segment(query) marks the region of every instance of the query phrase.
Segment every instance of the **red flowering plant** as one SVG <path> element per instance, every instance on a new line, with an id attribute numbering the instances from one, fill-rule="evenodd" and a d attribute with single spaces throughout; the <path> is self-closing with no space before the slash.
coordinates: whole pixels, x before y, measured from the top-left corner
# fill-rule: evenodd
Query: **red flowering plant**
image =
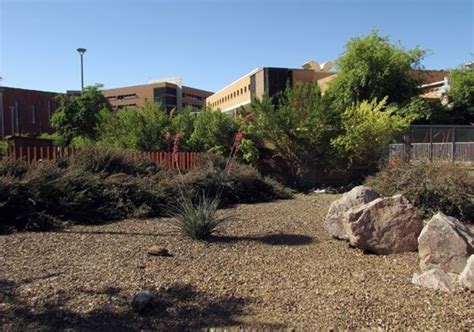
<path id="1" fill-rule="evenodd" d="M 184 183 L 179 165 L 179 145 L 182 138 L 182 133 L 177 133 L 174 138 L 172 159 L 173 165 L 178 171 L 181 179 L 178 187 L 181 197 L 177 207 L 172 214 L 177 224 L 185 234 L 195 239 L 203 240 L 209 238 L 219 225 L 229 219 L 218 217 L 216 213 L 221 201 L 221 196 L 224 186 L 220 182 L 217 193 L 214 197 L 209 197 L 206 193 L 202 192 L 198 198 L 194 199 L 184 194 Z M 237 157 L 244 134 L 244 129 L 251 121 L 254 115 L 250 112 L 243 120 L 236 134 L 225 166 L 223 172 L 224 177 L 228 176 Z"/>

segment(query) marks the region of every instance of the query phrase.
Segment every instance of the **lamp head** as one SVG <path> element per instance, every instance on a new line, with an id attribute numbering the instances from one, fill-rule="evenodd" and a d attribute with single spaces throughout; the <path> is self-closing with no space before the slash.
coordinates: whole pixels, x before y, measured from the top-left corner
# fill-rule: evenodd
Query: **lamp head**
<path id="1" fill-rule="evenodd" d="M 79 52 L 82 56 L 86 51 L 86 49 L 84 48 L 77 48 L 77 52 Z"/>

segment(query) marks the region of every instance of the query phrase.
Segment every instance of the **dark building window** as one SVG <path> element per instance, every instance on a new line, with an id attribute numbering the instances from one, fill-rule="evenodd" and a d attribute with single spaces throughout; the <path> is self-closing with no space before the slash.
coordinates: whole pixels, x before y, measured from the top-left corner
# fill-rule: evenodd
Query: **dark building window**
<path id="1" fill-rule="evenodd" d="M 290 70 L 283 68 L 264 68 L 265 89 L 265 93 L 271 97 L 280 92 L 284 91 L 286 87 L 287 83 L 291 84 Z"/>
<path id="2" fill-rule="evenodd" d="M 37 106 L 33 105 L 31 107 L 31 113 L 32 119 L 31 117 L 32 123 L 32 124 L 36 124 L 36 107 Z"/>

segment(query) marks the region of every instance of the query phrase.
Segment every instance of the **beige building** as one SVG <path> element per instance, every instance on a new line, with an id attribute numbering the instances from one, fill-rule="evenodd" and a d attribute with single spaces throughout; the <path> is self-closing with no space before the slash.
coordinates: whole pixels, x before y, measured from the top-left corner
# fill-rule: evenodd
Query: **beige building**
<path id="1" fill-rule="evenodd" d="M 272 96 L 284 90 L 287 84 L 293 84 L 297 82 L 307 83 L 317 81 L 335 74 L 329 71 L 317 70 L 309 68 L 305 69 L 276 68 L 272 67 L 258 68 L 238 79 L 207 98 L 206 105 L 213 109 L 219 109 L 223 112 L 231 114 L 242 106 L 245 109 L 249 108 L 252 98 L 261 98 L 264 94 Z"/>
<path id="2" fill-rule="evenodd" d="M 153 81 L 148 84 L 108 89 L 101 91 L 115 109 L 119 109 L 139 107 L 143 106 L 146 100 L 150 102 L 160 102 L 168 113 L 175 108 L 179 113 L 184 107 L 188 106 L 197 111 L 201 110 L 205 104 L 206 98 L 213 94 L 212 92 L 181 85 L 180 78 L 171 78 L 157 81 Z"/>

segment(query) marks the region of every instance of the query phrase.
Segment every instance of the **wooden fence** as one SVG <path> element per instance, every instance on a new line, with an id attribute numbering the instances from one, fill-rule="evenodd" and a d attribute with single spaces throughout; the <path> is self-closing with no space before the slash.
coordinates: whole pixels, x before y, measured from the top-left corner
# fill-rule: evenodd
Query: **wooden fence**
<path id="1" fill-rule="evenodd" d="M 402 144 L 390 144 L 389 160 L 401 159 L 410 160 L 425 160 L 452 161 L 474 163 L 474 142 L 456 142 L 452 143 L 411 143 L 410 145 Z"/>
<path id="2" fill-rule="evenodd" d="M 6 152 L 6 157 L 11 158 L 16 160 L 20 159 L 24 160 L 30 164 L 42 160 L 57 160 L 61 158 L 74 158 L 77 152 L 75 149 L 71 148 L 48 146 L 38 146 L 34 145 L 24 146 L 18 146 L 10 145 Z M 194 169 L 197 165 L 198 158 L 201 153 L 193 152 L 178 152 L 173 156 L 173 152 L 155 152 L 131 151 L 127 153 L 134 159 L 146 158 L 154 161 L 158 164 L 167 167 L 186 169 Z"/>

